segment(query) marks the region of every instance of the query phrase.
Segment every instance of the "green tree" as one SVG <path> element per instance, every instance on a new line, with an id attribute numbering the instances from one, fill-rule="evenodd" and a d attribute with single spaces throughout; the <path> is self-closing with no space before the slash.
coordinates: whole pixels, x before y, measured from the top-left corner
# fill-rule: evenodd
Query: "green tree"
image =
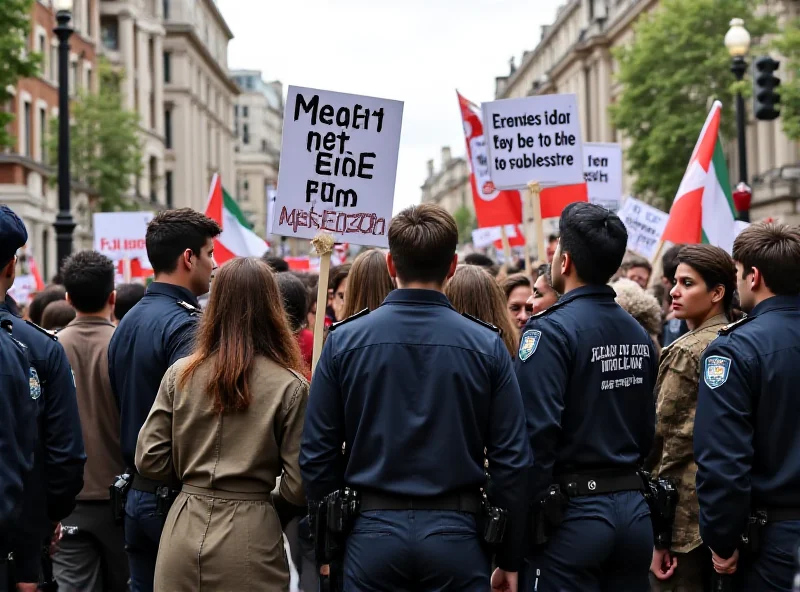
<path id="1" fill-rule="evenodd" d="M 88 186 L 99 193 L 99 211 L 130 210 L 138 207 L 125 197 L 132 186 L 133 179 L 142 172 L 142 157 L 141 140 L 138 132 L 139 116 L 134 112 L 125 109 L 120 87 L 123 75 L 119 70 L 115 70 L 105 59 L 98 61 L 99 92 L 94 93 L 82 91 L 71 107 L 70 146 L 70 166 L 72 179 Z M 58 121 L 54 119 L 51 123 L 49 150 L 52 162 L 57 162 L 58 142 Z"/>
<path id="2" fill-rule="evenodd" d="M 800 141 L 800 73 L 800 33 L 800 17 L 788 24 L 781 35 L 774 44 L 784 57 L 781 69 L 784 73 L 795 73 L 790 77 L 783 75 L 781 85 L 778 90 L 781 96 L 781 116 L 784 130 L 789 138 Z"/>
<path id="3" fill-rule="evenodd" d="M 631 142 L 626 154 L 629 172 L 636 177 L 634 191 L 636 195 L 666 209 L 670 207 L 713 99 L 722 101 L 721 135 L 728 140 L 735 132 L 734 93 L 738 90 L 747 93 L 749 81 L 737 83 L 730 71 L 731 59 L 723 42 L 731 17 L 743 18 L 754 40 L 774 28 L 774 18 L 755 16 L 758 0 L 664 0 L 656 10 L 636 21 L 633 44 L 618 49 L 614 54 L 619 63 L 618 81 L 622 84 L 622 96 L 610 109 L 613 123 Z"/>
<path id="4" fill-rule="evenodd" d="M 0 10 L 0 148 L 15 148 L 15 136 L 9 132 L 10 125 L 14 119 L 14 114 L 1 107 L 9 104 L 14 96 L 9 90 L 14 87 L 20 78 L 32 77 L 37 74 L 41 56 L 25 50 L 29 44 L 32 0 L 2 0 L 2 6 Z"/>
<path id="5" fill-rule="evenodd" d="M 459 243 L 464 244 L 471 242 L 471 233 L 475 228 L 475 218 L 467 207 L 462 205 L 454 212 L 453 216 L 457 224 L 459 236 Z"/>

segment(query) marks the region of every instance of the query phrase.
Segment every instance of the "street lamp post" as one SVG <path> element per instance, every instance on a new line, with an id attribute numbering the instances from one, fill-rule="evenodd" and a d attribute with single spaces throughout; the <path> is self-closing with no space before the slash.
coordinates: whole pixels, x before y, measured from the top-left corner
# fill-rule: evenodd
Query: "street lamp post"
<path id="1" fill-rule="evenodd" d="M 730 28 L 725 37 L 724 42 L 732 59 L 731 70 L 738 81 L 742 81 L 747 68 L 745 57 L 749 51 L 751 38 L 749 33 L 744 27 L 744 20 L 737 18 L 730 20 Z M 748 173 L 747 168 L 746 139 L 746 118 L 744 100 L 740 91 L 736 93 L 736 113 L 738 140 L 739 166 L 739 173 L 740 181 L 736 188 L 739 195 L 749 194 L 750 190 L 747 184 Z M 739 220 L 749 221 L 749 199 L 741 200 L 746 203 L 739 212 Z"/>
<path id="2" fill-rule="evenodd" d="M 75 225 L 71 212 L 70 163 L 69 81 L 69 52 L 70 48 L 69 39 L 73 32 L 71 25 L 73 0 L 54 0 L 57 26 L 53 29 L 59 40 L 59 120 L 58 153 L 58 197 L 59 209 L 54 226 L 57 244 L 57 264 L 59 269 L 65 258 L 72 253 L 72 238 Z"/>

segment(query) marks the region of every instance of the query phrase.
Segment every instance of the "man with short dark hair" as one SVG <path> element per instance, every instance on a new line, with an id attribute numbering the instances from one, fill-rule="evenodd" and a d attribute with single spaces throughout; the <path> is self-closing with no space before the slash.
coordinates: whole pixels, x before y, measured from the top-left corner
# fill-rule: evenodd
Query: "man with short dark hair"
<path id="1" fill-rule="evenodd" d="M 456 272 L 458 231 L 454 218 L 438 205 L 426 204 L 405 209 L 390 222 L 387 267 L 398 286 L 377 310 L 362 312 L 332 327 L 313 378 L 300 455 L 303 478 L 312 511 L 330 493 L 350 486 L 361 495 L 360 513 L 349 536 L 343 561 L 344 589 L 410 591 L 454 590 L 484 592 L 490 587 L 491 558 L 476 524 L 481 519 L 480 488 L 485 485 L 484 457 L 491 473 L 490 503 L 509 512 L 505 539 L 496 549 L 497 570 L 491 580 L 495 587 L 516 592 L 525 514 L 527 475 L 531 462 L 525 431 L 522 403 L 507 351 L 495 327 L 457 313 L 443 294 L 443 283 Z"/>
<path id="2" fill-rule="evenodd" d="M 704 352 L 700 366 L 701 377 L 694 428 L 694 454 L 698 467 L 696 481 L 699 506 L 700 535 L 711 551 L 714 569 L 720 574 L 730 574 L 740 569 L 744 590 L 792 590 L 794 571 L 793 560 L 800 535 L 800 413 L 797 388 L 800 383 L 800 229 L 781 224 L 755 224 L 742 231 L 734 243 L 732 255 L 737 269 L 737 285 L 741 308 L 748 316 L 723 328 Z M 739 558 L 741 536 L 749 526 L 749 540 L 760 542 L 760 549 L 744 547 L 748 557 Z M 751 515 L 766 523 L 747 525 Z"/>
<path id="3" fill-rule="evenodd" d="M 120 404 L 122 458 L 133 477 L 132 487 L 127 497 L 124 528 L 131 578 L 131 592 L 149 591 L 153 589 L 154 573 L 159 541 L 172 493 L 181 487 L 176 477 L 169 483 L 154 482 L 143 478 L 135 472 L 134 457 L 138 434 L 151 408 L 163 376 L 172 364 L 191 353 L 193 334 L 201 312 L 197 298 L 208 292 L 211 276 L 215 267 L 213 239 L 222 232 L 219 225 L 211 219 L 189 208 L 159 212 L 148 225 L 146 235 L 147 255 L 155 273 L 155 281 L 148 286 L 145 296 L 125 315 L 111 339 L 108 352 L 111 387 Z M 157 491 L 162 501 L 157 503 Z"/>
<path id="4" fill-rule="evenodd" d="M 28 318 L 35 324 L 41 326 L 43 314 L 46 307 L 53 302 L 60 300 L 65 300 L 65 288 L 61 285 L 50 285 L 34 296 L 28 308 Z"/>
<path id="5" fill-rule="evenodd" d="M 266 253 L 262 256 L 262 260 L 276 273 L 281 273 L 288 272 L 290 268 L 287 262 L 282 258 L 270 253 Z"/>
<path id="6" fill-rule="evenodd" d="M 113 312 L 113 317 L 117 325 L 122 319 L 133 307 L 137 303 L 144 297 L 145 292 L 145 288 L 142 284 L 134 283 L 119 284 L 116 288 L 116 299 Z"/>
<path id="7" fill-rule="evenodd" d="M 78 497 L 76 508 L 64 522 L 65 526 L 77 527 L 77 531 L 63 539 L 59 551 L 54 557 L 54 575 L 62 588 L 86 592 L 123 592 L 127 590 L 128 570 L 122 528 L 113 521 L 109 506 L 109 486 L 125 467 L 120 450 L 119 410 L 109 383 L 108 346 L 115 329 L 110 320 L 115 303 L 114 279 L 116 268 L 110 259 L 95 251 L 88 250 L 73 254 L 62 265 L 61 273 L 67 293 L 66 298 L 75 310 L 76 316 L 58 335 L 72 367 L 77 389 L 78 404 L 84 440 L 87 444 L 87 460 L 84 477 L 85 485 Z"/>
<path id="8" fill-rule="evenodd" d="M 570 499 L 560 526 L 552 525 L 546 541 L 535 539 L 526 576 L 526 591 L 548 592 L 561 590 L 643 592 L 649 590 L 648 576 L 654 536 L 638 470 L 652 445 L 655 426 L 654 388 L 658 366 L 652 340 L 642 327 L 615 302 L 615 291 L 606 284 L 619 267 L 626 250 L 627 233 L 619 217 L 598 205 L 574 202 L 564 209 L 560 221 L 560 240 L 554 254 L 551 271 L 553 288 L 563 295 L 558 302 L 530 319 L 523 330 L 516 368 L 525 407 L 534 462 L 531 484 L 535 512 L 551 490 Z"/>

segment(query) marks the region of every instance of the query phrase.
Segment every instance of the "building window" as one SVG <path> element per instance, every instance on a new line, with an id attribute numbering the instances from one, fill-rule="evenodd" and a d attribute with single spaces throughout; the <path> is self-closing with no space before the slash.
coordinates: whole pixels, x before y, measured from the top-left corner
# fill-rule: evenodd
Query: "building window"
<path id="1" fill-rule="evenodd" d="M 247 123 L 243 124 L 243 136 L 242 140 L 245 145 L 249 144 L 249 127 Z"/>
<path id="2" fill-rule="evenodd" d="M 86 72 L 86 85 L 87 91 L 91 92 L 93 88 L 93 72 L 91 68 L 88 68 Z"/>
<path id="3" fill-rule="evenodd" d="M 248 201 L 249 199 L 249 183 L 247 179 L 245 179 L 243 183 L 243 188 L 244 190 L 242 196 L 243 201 Z"/>
<path id="4" fill-rule="evenodd" d="M 167 171 L 165 174 L 165 195 L 166 205 L 170 210 L 173 206 L 173 175 L 172 171 Z"/>
<path id="5" fill-rule="evenodd" d="M 40 159 L 42 163 L 47 164 L 48 159 L 46 143 L 47 133 L 47 116 L 45 108 L 39 108 L 39 137 Z"/>
<path id="6" fill-rule="evenodd" d="M 59 65 L 58 56 L 58 50 L 57 45 L 51 45 L 50 52 L 50 79 L 54 84 L 58 84 L 58 63 Z"/>
<path id="7" fill-rule="evenodd" d="M 103 47 L 109 50 L 115 51 L 119 49 L 119 34 L 118 21 L 116 17 L 110 17 L 103 16 L 101 19 L 101 38 Z"/>
<path id="8" fill-rule="evenodd" d="M 267 143 L 265 139 L 262 139 L 261 142 L 261 151 L 264 153 L 268 152 L 267 151 Z"/>
<path id="9" fill-rule="evenodd" d="M 168 150 L 173 148 L 172 141 L 172 124 L 171 109 L 166 109 L 164 113 L 165 137 L 165 146 Z"/>
<path id="10" fill-rule="evenodd" d="M 242 115 L 245 119 L 246 118 L 249 116 L 249 110 L 248 106 L 243 106 L 242 111 Z"/>
<path id="11" fill-rule="evenodd" d="M 149 160 L 150 194 L 150 202 L 155 204 L 157 201 L 157 184 L 158 180 L 157 173 L 157 160 L 155 156 L 151 156 Z"/>
<path id="12" fill-rule="evenodd" d="M 237 117 L 238 117 L 239 113 L 239 110 L 238 105 L 235 105 L 234 108 L 234 116 Z"/>
<path id="13" fill-rule="evenodd" d="M 163 0 L 162 3 L 163 17 L 166 21 L 170 19 L 170 0 Z"/>
<path id="14" fill-rule="evenodd" d="M 42 63 L 42 76 L 47 79 L 49 71 L 48 68 L 51 65 L 47 63 L 49 58 L 46 45 L 46 38 L 44 34 L 38 34 L 38 45 L 37 52 L 41 55 Z"/>
<path id="15" fill-rule="evenodd" d="M 163 57 L 163 63 L 164 83 L 171 83 L 171 52 L 164 52 Z"/>
<path id="16" fill-rule="evenodd" d="M 70 83 L 70 94 L 75 94 L 79 87 L 78 61 L 73 61 L 75 62 L 71 62 Z"/>
<path id="17" fill-rule="evenodd" d="M 24 104 L 23 139 L 23 147 L 22 154 L 27 157 L 32 157 L 32 143 L 31 124 L 32 110 L 31 103 L 26 101 Z"/>

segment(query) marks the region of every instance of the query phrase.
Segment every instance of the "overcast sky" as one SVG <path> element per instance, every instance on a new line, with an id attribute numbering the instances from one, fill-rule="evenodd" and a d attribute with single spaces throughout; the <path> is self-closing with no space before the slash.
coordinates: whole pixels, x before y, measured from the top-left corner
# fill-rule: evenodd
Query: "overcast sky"
<path id="1" fill-rule="evenodd" d="M 510 57 L 514 56 L 518 65 L 523 50 L 534 48 L 540 36 L 541 25 L 552 23 L 559 0 L 292 0 L 257 2 L 250 0 L 216 0 L 235 37 L 229 47 L 229 69 L 261 69 L 266 80 L 281 79 L 285 88 L 294 85 L 401 100 L 405 102 L 394 208 L 395 213 L 407 205 L 419 202 L 428 159 L 435 159 L 437 170 L 441 162 L 441 147 L 449 144 L 455 157 L 465 154 L 465 144 L 455 90 L 477 103 L 493 99 L 495 77 L 508 74 Z"/>

